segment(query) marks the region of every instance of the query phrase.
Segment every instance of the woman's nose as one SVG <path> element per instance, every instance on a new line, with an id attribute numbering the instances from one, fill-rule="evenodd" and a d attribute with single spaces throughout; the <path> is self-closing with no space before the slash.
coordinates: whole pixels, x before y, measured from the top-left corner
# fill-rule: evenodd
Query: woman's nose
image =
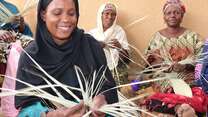
<path id="1" fill-rule="evenodd" d="M 172 14 L 169 16 L 174 17 L 176 16 L 175 13 L 170 13 Z"/>
<path id="2" fill-rule="evenodd" d="M 67 15 L 63 15 L 61 19 L 62 21 L 66 22 L 70 21 L 70 17 Z"/>

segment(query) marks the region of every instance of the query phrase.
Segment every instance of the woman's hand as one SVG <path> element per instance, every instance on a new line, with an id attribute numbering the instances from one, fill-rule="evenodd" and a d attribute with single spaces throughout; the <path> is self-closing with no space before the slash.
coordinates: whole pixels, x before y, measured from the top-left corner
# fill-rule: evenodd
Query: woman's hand
<path id="1" fill-rule="evenodd" d="M 119 43 L 117 39 L 113 39 L 107 44 L 109 44 L 111 48 L 120 49 L 122 48 L 120 43 Z"/>
<path id="2" fill-rule="evenodd" d="M 83 102 L 80 103 L 73 107 L 69 108 L 61 108 L 47 113 L 46 117 L 82 117 L 85 113 L 86 110 Z"/>
<path id="3" fill-rule="evenodd" d="M 160 50 L 158 49 L 154 50 L 149 50 L 147 56 L 146 54 L 147 58 L 147 62 L 148 61 L 150 65 L 155 65 L 163 63 L 164 60 L 163 59 L 160 53 Z"/>
<path id="4" fill-rule="evenodd" d="M 178 116 L 179 117 L 197 117 L 197 116 L 194 110 L 190 105 L 186 104 L 181 104 L 183 105 L 178 105 L 178 108 L 177 105 L 175 110 Z"/>
<path id="5" fill-rule="evenodd" d="M 177 72 L 181 72 L 185 70 L 186 66 L 187 65 L 180 64 L 176 62 L 172 64 L 172 71 Z"/>
<path id="6" fill-rule="evenodd" d="M 97 95 L 99 96 L 95 96 L 93 100 L 93 105 L 91 109 L 93 113 L 92 112 L 93 117 L 105 117 L 105 113 L 103 113 L 97 110 L 101 108 L 100 107 L 106 104 L 107 104 L 106 100 L 104 95 Z"/>
<path id="7" fill-rule="evenodd" d="M 102 48 L 105 48 L 106 46 L 105 42 L 99 41 L 101 42 L 99 42 Z"/>
<path id="8" fill-rule="evenodd" d="M 6 42 L 12 42 L 16 41 L 15 37 L 13 36 L 11 32 L 7 31 L 3 31 L 0 35 L 0 40 L 2 40 Z"/>

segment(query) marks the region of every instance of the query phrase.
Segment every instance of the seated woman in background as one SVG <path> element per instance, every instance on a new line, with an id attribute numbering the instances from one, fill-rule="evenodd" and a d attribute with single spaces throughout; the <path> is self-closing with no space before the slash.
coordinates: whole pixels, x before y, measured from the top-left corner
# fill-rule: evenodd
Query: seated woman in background
<path id="1" fill-rule="evenodd" d="M 152 65 L 157 65 L 172 63 L 171 70 L 174 72 L 180 73 L 184 75 L 188 75 L 188 77 L 184 77 L 184 80 L 190 81 L 189 80 L 193 81 L 194 80 L 190 77 L 194 78 L 194 71 L 195 61 L 200 53 L 201 52 L 202 44 L 201 40 L 198 34 L 183 27 L 181 25 L 185 11 L 185 8 L 181 1 L 177 0 L 168 0 L 164 6 L 163 9 L 164 17 L 163 17 L 167 27 L 155 33 L 149 44 L 148 48 L 146 52 L 148 62 Z M 183 64 L 178 63 L 184 60 L 187 60 L 189 59 L 190 63 L 184 64 Z"/>
<path id="2" fill-rule="evenodd" d="M 10 22 L 5 23 L 4 20 L 5 20 L 4 17 L 0 17 L 0 74 L 5 74 L 6 68 L 6 60 L 9 53 L 10 48 L 11 44 L 11 43 L 16 41 L 16 39 L 21 39 L 19 40 L 23 43 L 22 44 L 24 48 L 31 40 L 32 35 L 33 35 L 31 30 L 28 25 L 24 22 L 24 18 L 20 16 L 14 16 L 11 20 Z M 13 14 L 15 15 L 19 13 L 19 11 L 16 6 L 3 0 L 0 0 L 0 4 L 4 6 L 4 7 Z M 0 13 L 6 15 L 5 9 L 4 10 L 2 6 L 2 8 L 0 8 Z M 1 86 L 4 78 L 2 77 L 0 77 L 0 88 Z M 27 36 L 23 36 L 23 38 L 20 38 L 20 37 L 22 34 Z M 9 31 L 13 31 L 17 33 L 17 34 L 12 33 Z M 27 37 L 28 36 L 30 37 Z"/>
<path id="3" fill-rule="evenodd" d="M 14 5 L 5 1 L 6 0 L 0 0 L 0 4 L 4 6 L 7 10 L 11 12 L 14 16 L 15 17 L 13 17 L 10 19 L 11 21 L 7 23 L 2 22 L 4 21 L 4 17 L 0 17 L 0 30 L 6 30 L 18 32 L 22 34 L 27 35 L 32 37 L 33 35 L 31 30 L 29 26 L 24 22 L 24 18 L 22 16 L 15 16 L 16 14 L 17 15 L 19 12 L 18 8 Z M 4 8 L 0 8 L 0 12 L 5 14 L 6 15 L 8 14 L 2 9 Z M 0 39 L 2 39 L 1 37 Z M 6 39 L 6 36 L 5 37 Z"/>
<path id="4" fill-rule="evenodd" d="M 147 57 L 147 61 L 152 65 L 156 67 L 161 67 L 162 65 L 166 66 L 168 63 L 169 69 L 165 72 L 177 73 L 180 77 L 190 85 L 193 86 L 194 84 L 194 74 L 195 62 L 197 58 L 201 51 L 202 43 L 198 34 L 186 28 L 181 26 L 181 22 L 182 22 L 185 11 L 185 7 L 180 0 L 168 0 L 163 8 L 164 17 L 163 17 L 167 27 L 155 33 L 149 44 L 148 48 L 146 52 Z M 184 102 L 180 100 L 181 98 L 186 100 L 185 97 L 180 97 L 180 95 L 170 94 L 171 95 L 161 94 L 151 96 L 148 104 L 148 108 L 162 112 L 172 113 L 173 114 L 178 111 L 174 111 L 174 107 L 179 104 L 188 103 L 190 103 L 185 101 Z M 165 80 L 164 82 L 159 82 L 155 84 L 159 87 L 160 92 L 167 93 L 172 93 L 172 90 L 168 90 L 169 88 L 166 86 L 170 86 L 169 82 Z M 165 103 L 174 103 L 172 107 L 165 105 L 161 105 L 163 102 L 165 99 L 162 99 L 163 95 L 167 99 L 170 98 L 169 101 L 173 100 L 176 102 L 164 102 Z M 202 112 L 206 111 L 206 109 L 201 107 L 204 103 L 206 107 L 203 99 L 201 103 L 200 100 L 197 108 L 196 104 L 194 109 L 201 108 L 196 110 Z M 186 60 L 189 61 L 184 63 L 186 64 L 179 63 Z M 174 97 L 178 97 L 177 100 L 171 99 Z M 202 91 L 199 89 L 194 89 L 194 91 Z M 192 116 L 196 116 L 192 110 Z M 150 104 L 155 102 L 155 106 Z M 203 95 L 199 95 L 204 99 Z M 193 93 L 193 97 L 196 95 Z M 159 100 L 153 100 L 157 98 Z M 188 106 L 190 107 L 194 105 Z"/>
<path id="5" fill-rule="evenodd" d="M 125 80 L 127 80 L 126 64 L 128 63 L 129 54 L 128 51 L 129 50 L 127 38 L 124 30 L 120 26 L 116 24 L 117 22 L 117 14 L 118 16 L 117 10 L 115 5 L 111 3 L 105 3 L 107 4 L 103 4 L 99 9 L 97 15 L 97 27 L 89 32 L 95 39 L 99 41 L 104 50 L 107 61 L 108 66 L 111 71 L 112 71 L 113 75 L 116 80 L 117 84 L 121 84 L 125 82 Z"/>
<path id="6" fill-rule="evenodd" d="M 91 77 L 87 78 L 95 71 L 99 71 L 100 74 L 97 74 L 95 85 L 97 85 L 97 81 L 100 79 L 100 75 L 105 71 L 104 75 L 106 79 L 103 84 L 101 91 L 103 91 L 116 86 L 115 82 L 109 69 L 108 69 L 105 57 L 103 50 L 100 45 L 93 37 L 88 34 L 85 34 L 83 30 L 79 29 L 77 26 L 79 15 L 79 11 L 78 0 L 40 0 L 38 5 L 37 16 L 37 22 L 35 40 L 27 46 L 26 51 L 44 70 L 52 76 L 58 81 L 68 86 L 79 88 L 80 87 L 74 66 L 78 66 L 82 71 L 85 76 L 88 80 L 92 80 Z M 85 105 L 81 103 L 74 107 L 68 108 L 54 108 L 54 107 L 51 101 L 33 96 L 16 96 L 15 98 L 16 108 L 20 109 L 18 117 L 39 117 L 45 113 L 47 117 L 81 117 L 85 112 Z M 32 85 L 36 86 L 43 85 L 48 85 L 40 76 L 46 76 L 37 69 L 31 59 L 24 53 L 21 54 L 17 74 L 17 78 Z M 118 101 L 117 90 L 112 90 L 94 97 L 97 101 L 93 102 L 94 106 L 94 110 L 99 109 L 99 106 L 106 103 L 113 103 Z M 77 101 L 64 90 L 60 87 L 56 88 L 54 87 L 65 99 L 73 101 Z M 17 82 L 16 87 L 17 90 L 27 87 L 23 84 Z M 52 95 L 57 95 L 50 87 L 44 90 Z M 94 117 L 102 117 L 105 115 L 102 113 L 98 113 L 93 111 Z M 82 100 L 82 95 L 77 91 L 71 91 Z M 54 111 L 49 111 L 51 107 Z"/>

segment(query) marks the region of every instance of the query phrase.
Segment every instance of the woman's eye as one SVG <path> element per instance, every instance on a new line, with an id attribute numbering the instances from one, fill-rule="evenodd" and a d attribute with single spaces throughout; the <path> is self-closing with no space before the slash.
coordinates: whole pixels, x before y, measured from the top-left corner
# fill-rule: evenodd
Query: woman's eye
<path id="1" fill-rule="evenodd" d="M 71 16 L 75 16 L 77 14 L 74 12 L 69 12 L 68 15 Z"/>
<path id="2" fill-rule="evenodd" d="M 107 16 L 108 15 L 110 14 L 108 13 L 103 13 L 103 15 Z"/>
<path id="3" fill-rule="evenodd" d="M 56 15 L 60 15 L 62 13 L 61 10 L 56 10 L 52 12 L 54 13 L 52 14 Z"/>
<path id="4" fill-rule="evenodd" d="M 165 15 L 170 15 L 172 13 L 170 12 L 166 12 Z"/>

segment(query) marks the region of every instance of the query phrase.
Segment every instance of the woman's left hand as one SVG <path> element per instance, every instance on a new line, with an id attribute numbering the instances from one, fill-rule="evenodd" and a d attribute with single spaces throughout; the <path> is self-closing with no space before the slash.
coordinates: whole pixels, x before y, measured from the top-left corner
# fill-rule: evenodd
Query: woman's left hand
<path id="1" fill-rule="evenodd" d="M 179 72 L 181 72 L 185 70 L 186 66 L 187 65 L 180 64 L 176 62 L 172 64 L 172 71 Z"/>
<path id="2" fill-rule="evenodd" d="M 117 39 L 112 39 L 109 43 L 111 48 L 120 49 L 121 49 L 121 45 L 118 41 Z"/>
<path id="3" fill-rule="evenodd" d="M 100 108 L 102 106 L 106 104 L 107 104 L 107 102 L 104 95 L 97 95 L 99 96 L 95 96 L 93 100 L 93 105 L 91 109 L 93 113 L 92 112 L 93 117 L 105 117 L 105 113 L 98 111 Z"/>
<path id="4" fill-rule="evenodd" d="M 7 31 L 2 31 L 2 33 L 0 35 L 0 40 L 3 40 L 5 42 L 12 42 L 16 41 L 15 37 L 13 36 L 11 32 Z"/>

